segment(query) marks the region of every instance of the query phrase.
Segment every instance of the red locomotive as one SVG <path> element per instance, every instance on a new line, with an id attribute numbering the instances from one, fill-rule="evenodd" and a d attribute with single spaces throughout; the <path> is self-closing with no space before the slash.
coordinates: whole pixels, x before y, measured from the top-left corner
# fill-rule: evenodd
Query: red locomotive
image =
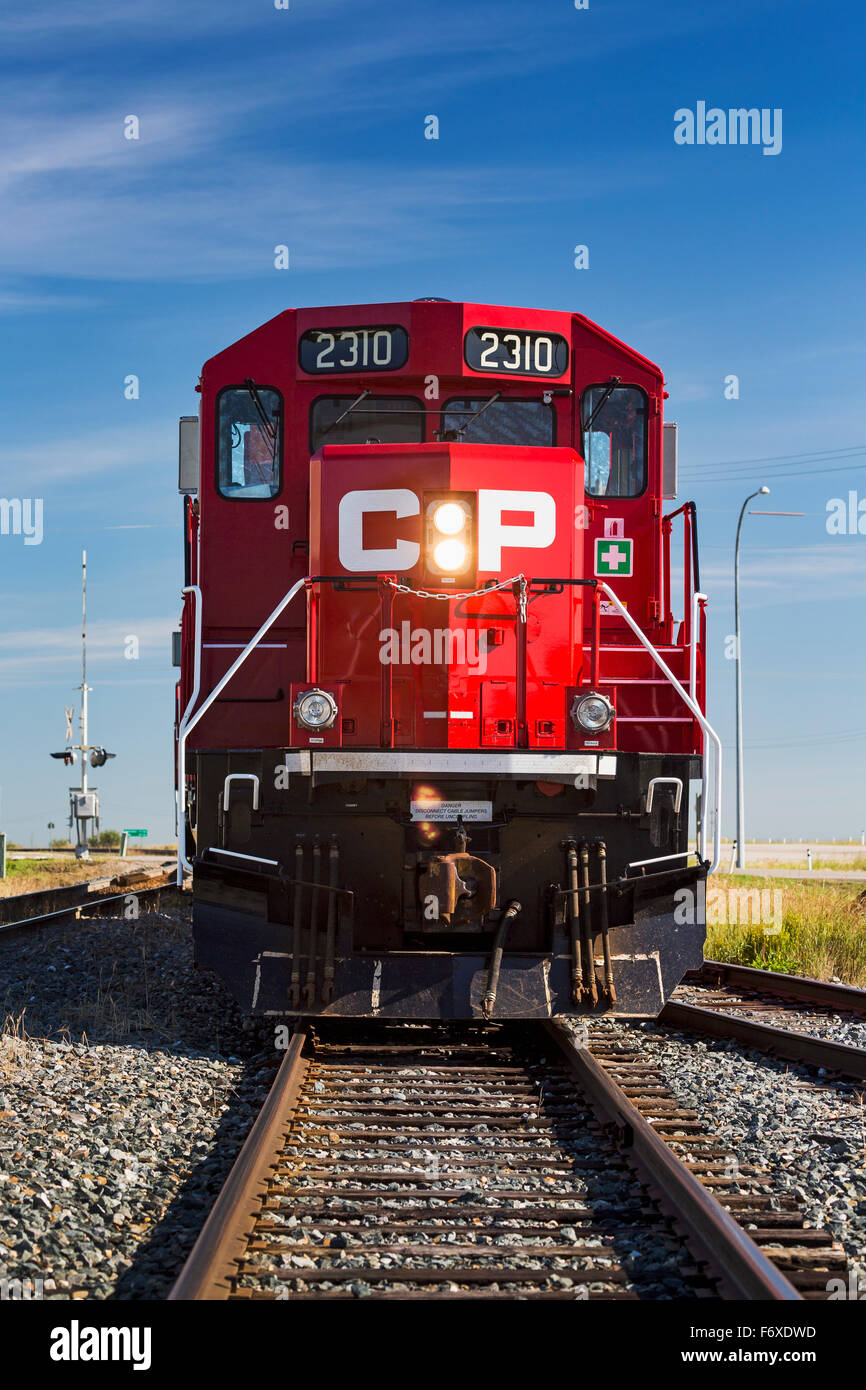
<path id="1" fill-rule="evenodd" d="M 675 496 L 676 426 L 663 426 L 663 376 L 657 367 L 581 315 L 424 299 L 410 303 L 286 310 L 206 363 L 200 380 L 201 415 L 181 422 L 181 490 L 185 492 L 185 581 L 176 723 L 180 875 L 192 869 L 197 962 L 220 973 L 243 1006 L 260 1015 L 333 1014 L 403 1018 L 529 1018 L 576 1010 L 652 1016 L 703 951 L 705 876 L 718 860 L 720 748 L 705 718 L 705 598 L 699 591 L 694 505 L 663 514 L 663 498 Z M 712 865 L 704 847 L 709 813 L 703 755 L 707 737 L 716 744 Z M 674 526 L 683 533 L 684 590 L 674 619 L 670 561 Z M 702 783 L 694 848 L 689 847 L 690 785 Z"/>

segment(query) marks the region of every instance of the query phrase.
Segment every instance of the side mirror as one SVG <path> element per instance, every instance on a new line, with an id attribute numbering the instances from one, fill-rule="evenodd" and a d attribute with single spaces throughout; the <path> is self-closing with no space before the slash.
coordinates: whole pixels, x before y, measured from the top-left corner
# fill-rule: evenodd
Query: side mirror
<path id="1" fill-rule="evenodd" d="M 664 423 L 663 430 L 663 467 L 662 492 L 664 500 L 674 500 L 677 496 L 678 436 L 678 426 L 676 422 Z"/>
<path id="2" fill-rule="evenodd" d="M 199 490 L 199 422 L 197 416 L 179 418 L 179 458 L 178 489 L 181 494 L 197 494 Z"/>

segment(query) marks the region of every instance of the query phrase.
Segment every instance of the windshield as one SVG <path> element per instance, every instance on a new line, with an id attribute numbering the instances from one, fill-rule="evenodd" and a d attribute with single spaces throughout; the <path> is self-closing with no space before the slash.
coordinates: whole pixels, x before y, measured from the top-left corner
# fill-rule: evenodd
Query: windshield
<path id="1" fill-rule="evenodd" d="M 421 402 L 409 397 L 381 397 L 368 395 L 350 410 L 359 397 L 355 395 L 321 397 L 312 403 L 310 414 L 310 448 L 312 453 L 325 444 L 404 443 L 424 442 L 424 411 Z"/>
<path id="2" fill-rule="evenodd" d="M 645 443 L 646 435 L 646 398 L 643 391 L 634 387 L 614 387 L 608 386 L 593 386 L 582 394 L 582 419 L 591 423 L 591 430 L 583 432 L 583 454 L 585 461 L 585 490 L 588 495 L 625 497 L 636 496 L 643 492 L 646 484 Z"/>
<path id="3" fill-rule="evenodd" d="M 262 500 L 276 495 L 280 489 L 280 467 L 282 400 L 276 389 L 251 386 L 224 389 L 219 396 L 217 442 L 217 486 L 221 495 L 232 500 Z"/>
<path id="4" fill-rule="evenodd" d="M 452 432 L 458 431 L 477 413 L 483 411 L 476 420 L 471 421 L 460 437 L 464 442 L 533 446 L 549 446 L 555 443 L 555 419 L 554 408 L 540 400 L 521 400 L 503 399 L 487 404 L 488 398 L 454 398 L 445 402 L 442 419 L 442 430 Z"/>

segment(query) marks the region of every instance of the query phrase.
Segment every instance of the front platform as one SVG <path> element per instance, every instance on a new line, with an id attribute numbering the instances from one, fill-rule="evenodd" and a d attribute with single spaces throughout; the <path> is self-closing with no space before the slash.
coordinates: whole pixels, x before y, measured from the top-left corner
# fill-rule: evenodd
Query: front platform
<path id="1" fill-rule="evenodd" d="M 335 956 L 332 1001 L 322 1001 L 321 965 L 318 969 L 310 1004 L 304 1000 L 307 960 L 301 964 L 301 1003 L 293 1008 L 290 1001 L 292 973 L 291 929 L 251 914 L 205 902 L 194 904 L 194 934 L 197 966 L 217 971 L 227 982 L 242 1008 L 259 1018 L 318 1015 L 406 1019 L 481 1019 L 491 953 L 433 951 L 339 954 Z M 553 952 L 546 955 L 521 952 L 504 953 L 492 1019 L 548 1018 L 561 1013 L 602 1015 L 609 1012 L 621 1017 L 655 1017 L 685 973 L 701 966 L 705 933 L 703 908 L 704 882 L 699 883 L 700 908 L 694 924 L 678 925 L 673 919 L 673 900 L 653 903 L 653 911 L 638 908 L 634 924 L 611 929 L 611 951 L 617 1003 L 612 1008 L 602 991 L 603 967 L 600 942 L 596 941 L 594 959 L 599 992 L 597 1005 L 575 1006 L 571 993 L 571 960 L 565 935 L 560 933 Z"/>

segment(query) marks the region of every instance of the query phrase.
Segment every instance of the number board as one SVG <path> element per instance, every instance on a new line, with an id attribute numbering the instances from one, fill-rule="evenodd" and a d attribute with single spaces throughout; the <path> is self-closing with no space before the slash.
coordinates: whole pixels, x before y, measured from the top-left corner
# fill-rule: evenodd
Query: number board
<path id="1" fill-rule="evenodd" d="M 299 365 L 304 372 L 311 374 L 331 374 L 397 370 L 407 363 L 409 352 L 408 332 L 402 327 L 394 325 L 345 328 L 311 329 L 304 333 L 299 340 Z"/>
<path id="2" fill-rule="evenodd" d="M 561 334 L 497 328 L 471 327 L 465 335 L 464 354 L 467 365 L 475 371 L 503 375 L 514 374 L 547 377 L 560 377 L 568 370 L 569 348 L 567 340 Z"/>

